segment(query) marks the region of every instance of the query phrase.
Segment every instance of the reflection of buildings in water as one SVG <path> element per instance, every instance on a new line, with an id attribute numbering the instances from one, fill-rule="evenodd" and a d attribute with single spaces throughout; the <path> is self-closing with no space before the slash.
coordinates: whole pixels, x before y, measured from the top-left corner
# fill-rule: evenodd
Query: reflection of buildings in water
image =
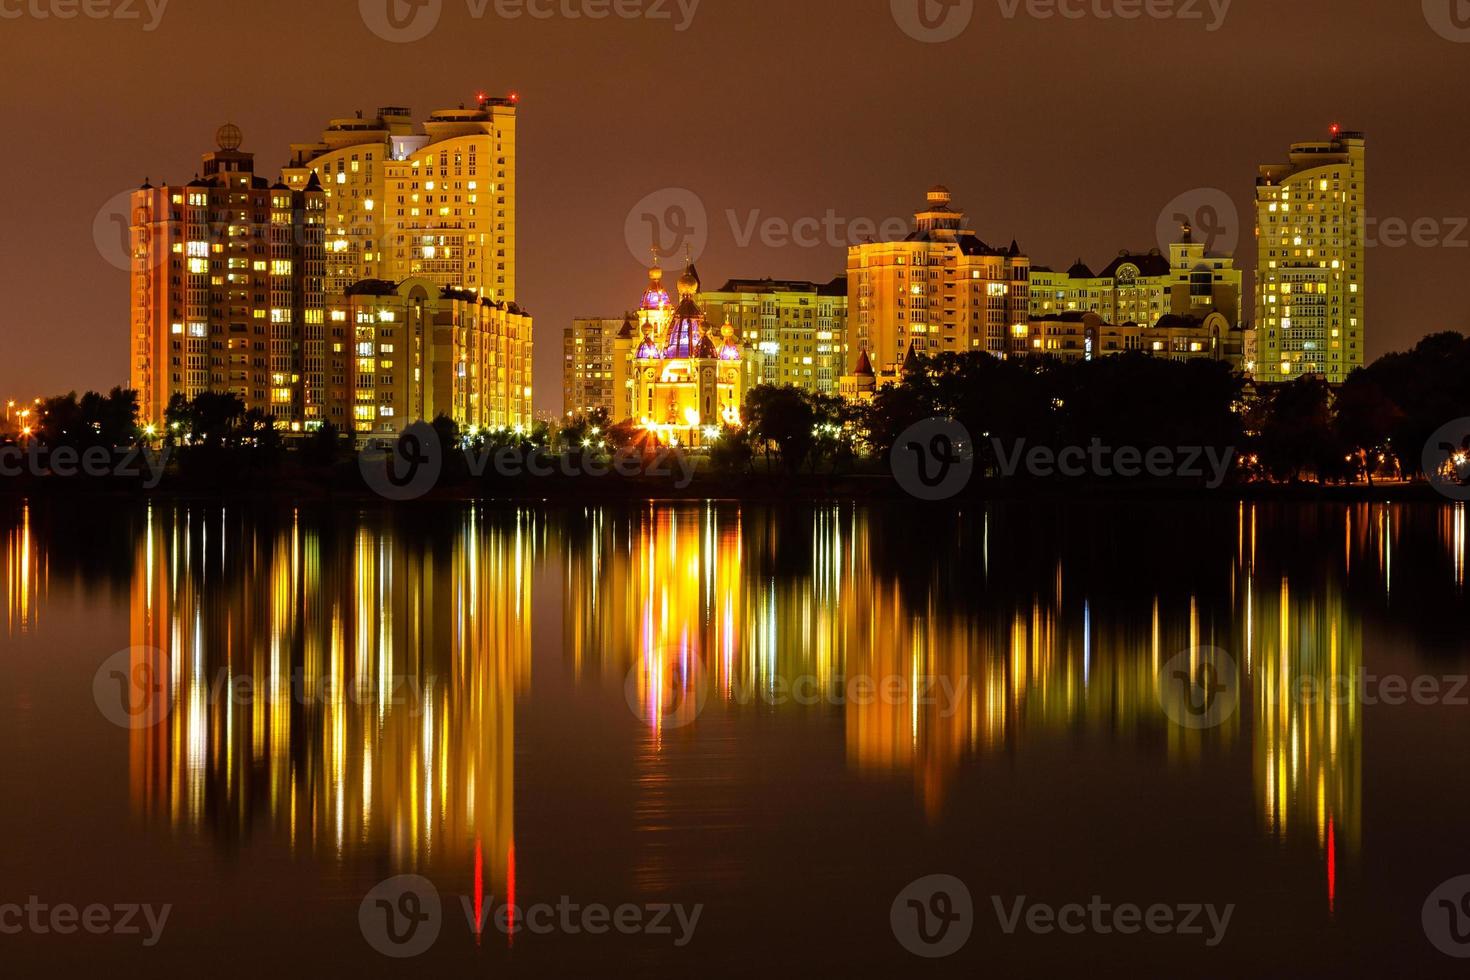
<path id="1" fill-rule="evenodd" d="M 264 825 L 300 852 L 342 860 L 385 855 L 396 869 L 472 868 L 502 882 L 513 859 L 513 729 L 515 695 L 528 685 L 530 658 L 530 571 L 535 525 L 525 514 L 491 523 L 472 510 L 442 547 L 442 535 L 357 527 L 348 538 L 341 525 L 296 519 L 274 529 L 218 509 L 151 509 L 136 553 L 132 605 L 132 644 L 165 652 L 172 709 L 160 725 L 133 733 L 131 769 L 135 803 L 152 819 L 234 840 Z"/>
<path id="2" fill-rule="evenodd" d="M 37 615 L 48 577 L 48 570 L 31 527 L 31 513 L 29 505 L 22 505 L 19 521 L 6 531 L 5 553 L 6 557 L 7 635 L 11 637 L 34 632 L 38 626 Z"/>
<path id="3" fill-rule="evenodd" d="M 1288 580 L 1282 579 L 1277 594 L 1263 589 L 1257 600 L 1251 649 L 1254 708 L 1254 773 L 1266 830 L 1280 839 L 1314 838 L 1327 868 L 1329 905 L 1335 906 L 1337 861 L 1340 855 L 1355 859 L 1360 845 L 1362 737 L 1361 712 L 1363 656 L 1361 628 L 1349 615 L 1340 590 L 1330 584 L 1320 597 L 1295 595 Z"/>
<path id="4" fill-rule="evenodd" d="M 1329 910 L 1336 909 L 1339 858 L 1355 862 L 1361 845 L 1362 785 L 1362 688 L 1365 666 L 1360 616 L 1354 615 L 1343 590 L 1346 573 L 1358 562 L 1372 561 L 1383 576 L 1385 593 L 1391 586 L 1394 529 L 1386 507 L 1362 505 L 1343 510 L 1344 550 L 1342 562 L 1329 562 L 1325 579 L 1310 592 L 1293 586 L 1287 574 L 1257 580 L 1254 544 L 1240 565 L 1244 611 L 1243 645 L 1249 676 L 1253 733 L 1253 773 L 1266 832 L 1281 840 L 1311 839 L 1322 856 Z M 1258 508 L 1241 509 L 1254 540 Z"/>
<path id="5" fill-rule="evenodd" d="M 1456 585 L 1458 589 L 1463 590 L 1465 583 L 1466 535 L 1466 503 L 1458 502 L 1446 510 L 1443 516 L 1443 535 L 1449 551 Z"/>
<path id="6" fill-rule="evenodd" d="M 1047 738 L 1081 724 L 1118 732 L 1164 729 L 1154 686 L 1157 669 L 1174 652 L 1202 642 L 1197 605 L 1163 613 L 1155 600 L 1149 628 L 1095 621 L 1090 602 L 1063 594 L 1061 568 L 1047 594 L 984 617 L 945 608 L 934 595 L 916 602 L 896 578 L 875 567 L 868 515 L 849 507 L 818 508 L 810 521 L 788 522 L 766 510 L 744 511 L 706 507 L 652 507 L 631 519 L 589 512 L 583 542 L 569 541 L 565 614 L 569 656 L 578 674 L 601 674 L 620 681 L 632 669 L 641 712 L 653 728 L 648 771 L 665 772 L 655 756 L 679 698 L 707 684 L 710 706 L 810 702 L 817 691 L 844 717 L 848 757 L 856 769 L 875 774 L 912 771 L 927 810 L 936 815 L 965 755 L 999 749 L 1035 733 Z M 1197 753 L 1203 736 L 1168 728 L 1173 752 Z M 1234 739 L 1240 720 L 1232 718 L 1224 734 Z"/>

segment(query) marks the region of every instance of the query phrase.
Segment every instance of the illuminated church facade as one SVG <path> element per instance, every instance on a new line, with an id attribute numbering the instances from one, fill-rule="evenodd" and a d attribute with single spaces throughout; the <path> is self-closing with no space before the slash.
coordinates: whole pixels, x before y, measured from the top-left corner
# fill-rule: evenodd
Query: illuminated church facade
<path id="1" fill-rule="evenodd" d="M 759 375 L 758 353 L 741 345 L 729 323 L 717 335 L 706 324 L 706 315 L 698 300 L 702 284 L 691 260 L 677 284 L 678 302 L 674 303 L 663 283 L 664 271 L 655 263 L 639 308 L 637 327 L 641 337 L 633 351 L 630 374 L 631 416 L 666 444 L 698 448 L 716 440 L 724 428 L 741 426 L 744 397 Z"/>

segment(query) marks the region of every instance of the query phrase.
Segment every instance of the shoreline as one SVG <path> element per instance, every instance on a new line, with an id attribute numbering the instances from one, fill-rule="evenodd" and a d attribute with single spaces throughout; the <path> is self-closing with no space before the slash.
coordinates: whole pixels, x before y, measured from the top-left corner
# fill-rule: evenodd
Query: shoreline
<path id="1" fill-rule="evenodd" d="M 1333 503 L 1459 503 L 1425 482 L 1374 484 L 1229 484 L 1214 489 L 1201 485 L 1108 481 L 976 481 L 963 491 L 945 500 L 927 501 L 911 496 L 890 476 L 851 474 L 836 476 L 760 476 L 723 479 L 697 478 L 682 488 L 663 480 L 600 479 L 597 493 L 588 493 L 587 479 L 546 477 L 531 483 L 481 487 L 466 483 L 436 488 L 410 500 L 389 500 L 363 484 L 277 480 L 258 485 L 221 486 L 168 481 L 154 489 L 109 486 L 92 482 L 39 480 L 22 485 L 0 485 L 0 499 L 32 501 L 178 501 L 376 504 L 393 508 L 449 503 L 575 504 L 680 503 L 704 502 L 770 504 L 785 502 L 903 504 L 929 509 L 957 509 L 968 505 L 1020 501 L 1076 502 L 1080 500 L 1110 502 L 1197 501 Z"/>

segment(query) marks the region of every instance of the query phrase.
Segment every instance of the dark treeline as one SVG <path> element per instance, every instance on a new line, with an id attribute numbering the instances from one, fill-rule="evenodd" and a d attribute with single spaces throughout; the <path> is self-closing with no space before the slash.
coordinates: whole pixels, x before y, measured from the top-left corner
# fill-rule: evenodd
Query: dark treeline
<path id="1" fill-rule="evenodd" d="M 1222 363 L 1205 360 L 1177 362 L 1134 353 L 1078 362 L 1001 360 L 984 353 L 945 354 L 923 359 L 896 384 L 880 389 L 868 405 L 856 405 L 790 388 L 757 388 L 749 394 L 746 432 L 729 435 L 748 446 L 747 458 L 770 454 L 788 473 L 832 471 L 855 459 L 886 459 L 901 434 L 920 421 L 940 416 L 961 422 L 971 435 L 978 463 L 993 477 L 1000 470 L 1001 456 L 1023 448 L 1110 447 L 1234 450 L 1234 481 L 1293 481 L 1342 482 L 1422 476 L 1424 450 L 1430 437 L 1445 424 L 1470 416 L 1470 340 L 1454 332 L 1429 336 L 1409 352 L 1391 354 L 1354 373 L 1336 390 L 1312 376 L 1286 384 L 1251 386 Z"/>
<path id="2" fill-rule="evenodd" d="M 1036 474 L 1003 465 L 1027 450 L 1101 446 L 1111 450 L 1206 449 L 1234 461 L 1228 477 L 1235 482 L 1355 482 L 1422 477 L 1426 444 L 1445 424 L 1470 417 L 1470 340 L 1454 332 L 1428 336 L 1412 350 L 1383 357 L 1334 389 L 1315 377 L 1280 385 L 1251 386 L 1221 363 L 1205 360 L 1175 361 L 1130 353 L 1087 361 L 1001 360 L 980 352 L 919 358 L 900 379 L 861 404 L 792 387 L 758 386 L 746 398 L 744 428 L 726 428 L 697 467 L 714 481 L 846 476 L 883 476 L 896 443 L 914 424 L 941 417 L 964 425 L 983 476 L 1032 479 Z M 0 434 L 0 447 L 166 451 L 170 487 L 190 488 L 362 490 L 352 439 L 330 424 L 311 432 L 285 434 L 268 414 L 247 409 L 236 395 L 210 393 L 171 401 L 161 430 L 139 428 L 137 394 L 118 389 L 47 399 L 28 411 L 25 427 Z M 445 417 L 431 423 L 442 448 L 601 457 L 626 448 L 659 449 L 651 435 L 601 414 L 573 420 L 554 434 L 542 423 L 530 429 L 464 430 Z M 463 485 L 470 477 L 460 453 L 448 451 L 445 460 L 446 484 Z"/>

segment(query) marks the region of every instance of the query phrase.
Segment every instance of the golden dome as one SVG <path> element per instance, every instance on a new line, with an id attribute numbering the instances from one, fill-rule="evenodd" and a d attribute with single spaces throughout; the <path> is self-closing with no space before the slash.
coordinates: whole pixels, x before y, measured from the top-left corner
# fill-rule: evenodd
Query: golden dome
<path id="1" fill-rule="evenodd" d="M 701 282 L 692 261 L 679 281 L 679 291 L 681 296 L 690 297 L 695 296 L 700 291 Z"/>

